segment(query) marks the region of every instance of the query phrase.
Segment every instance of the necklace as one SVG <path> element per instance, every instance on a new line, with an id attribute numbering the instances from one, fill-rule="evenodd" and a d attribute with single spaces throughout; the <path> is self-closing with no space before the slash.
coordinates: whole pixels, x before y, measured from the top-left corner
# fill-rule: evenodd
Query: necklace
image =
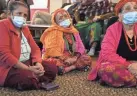
<path id="1" fill-rule="evenodd" d="M 130 42 L 132 42 L 132 39 L 130 39 Z"/>
<path id="2" fill-rule="evenodd" d="M 135 48 L 133 48 L 135 49 L 131 48 L 130 44 L 131 45 L 129 42 L 127 34 L 124 32 L 125 38 L 128 46 L 131 51 L 136 51 L 137 50 L 137 46 L 136 42 L 137 41 L 136 38 L 137 40 L 136 35 L 134 32 L 134 42 Z M 129 40 L 132 42 L 132 39 Z"/>
<path id="3" fill-rule="evenodd" d="M 127 35 L 129 43 L 132 44 L 136 41 L 134 41 L 134 36 L 131 38 Z"/>
<path id="4" fill-rule="evenodd" d="M 131 40 L 128 36 L 129 45 L 130 44 L 131 46 L 135 45 L 134 36 L 133 37 Z"/>

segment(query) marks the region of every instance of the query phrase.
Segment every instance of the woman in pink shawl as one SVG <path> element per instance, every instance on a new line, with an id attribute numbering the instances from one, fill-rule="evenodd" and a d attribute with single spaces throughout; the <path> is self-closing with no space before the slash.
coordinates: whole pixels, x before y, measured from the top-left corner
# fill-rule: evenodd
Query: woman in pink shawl
<path id="1" fill-rule="evenodd" d="M 137 85 L 137 23 L 137 0 L 120 0 L 117 4 L 115 8 L 116 13 L 119 18 L 119 21 L 115 23 L 108 28 L 105 36 L 103 41 L 102 42 L 101 49 L 97 63 L 95 67 L 93 68 L 88 76 L 88 80 L 94 80 L 98 77 L 101 84 L 106 84 L 115 87 L 132 87 Z"/>

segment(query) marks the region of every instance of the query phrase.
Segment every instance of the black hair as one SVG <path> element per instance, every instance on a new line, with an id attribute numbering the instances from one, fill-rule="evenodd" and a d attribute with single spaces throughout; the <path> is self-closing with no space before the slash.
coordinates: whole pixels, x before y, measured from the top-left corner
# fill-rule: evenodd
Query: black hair
<path id="1" fill-rule="evenodd" d="M 18 8 L 20 6 L 22 6 L 28 9 L 28 6 L 22 2 L 18 1 L 13 1 L 8 4 L 8 9 L 11 13 L 12 12 Z"/>
<path id="2" fill-rule="evenodd" d="M 2 13 L 7 9 L 6 2 L 5 0 L 0 0 L 0 15 Z"/>
<path id="3" fill-rule="evenodd" d="M 122 13 L 122 8 L 120 8 L 118 13 Z"/>

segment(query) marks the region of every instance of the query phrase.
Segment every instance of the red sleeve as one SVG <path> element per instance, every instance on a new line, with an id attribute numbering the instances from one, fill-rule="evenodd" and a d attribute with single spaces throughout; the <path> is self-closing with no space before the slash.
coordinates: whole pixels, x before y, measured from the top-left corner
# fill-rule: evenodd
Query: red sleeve
<path id="1" fill-rule="evenodd" d="M 0 62 L 3 62 L 5 65 L 5 63 L 9 65 L 9 66 L 13 66 L 13 65 L 17 64 L 18 60 L 15 56 L 12 55 L 10 48 L 10 38 L 9 31 L 6 26 L 5 26 L 3 22 L 0 22 L 0 29 L 1 27 L 0 32 Z"/>

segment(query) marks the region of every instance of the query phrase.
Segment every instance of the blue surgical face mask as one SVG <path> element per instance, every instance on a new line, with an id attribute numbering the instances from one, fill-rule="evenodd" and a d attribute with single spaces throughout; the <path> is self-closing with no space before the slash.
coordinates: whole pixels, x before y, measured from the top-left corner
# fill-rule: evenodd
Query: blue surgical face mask
<path id="1" fill-rule="evenodd" d="M 22 25 L 26 23 L 26 19 L 24 17 L 18 16 L 13 16 L 12 21 L 15 26 L 19 28 L 23 27 L 24 26 Z"/>
<path id="2" fill-rule="evenodd" d="M 69 19 L 67 19 L 59 23 L 59 25 L 65 28 L 69 27 L 71 23 Z"/>
<path id="3" fill-rule="evenodd" d="M 137 12 L 133 11 L 135 12 L 128 12 L 123 14 L 123 20 L 122 20 L 124 24 L 131 25 L 137 22 Z"/>

